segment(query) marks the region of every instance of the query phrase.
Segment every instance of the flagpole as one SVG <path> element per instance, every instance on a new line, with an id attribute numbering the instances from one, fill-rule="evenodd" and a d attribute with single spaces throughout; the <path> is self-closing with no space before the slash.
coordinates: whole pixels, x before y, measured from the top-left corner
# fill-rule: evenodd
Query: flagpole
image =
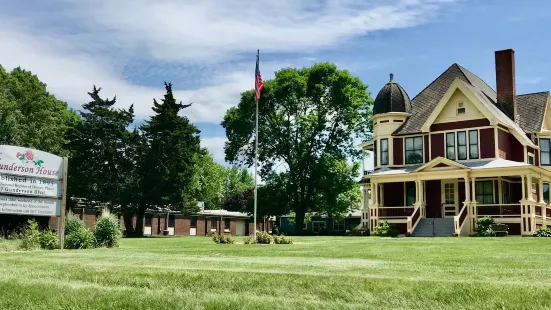
<path id="1" fill-rule="evenodd" d="M 258 166 L 258 124 L 259 106 L 259 102 L 257 101 L 255 105 L 256 105 L 256 120 L 255 143 L 255 178 L 254 201 L 254 232 L 253 239 L 256 243 L 257 227 L 257 203 L 258 189 L 257 178 L 258 170 L 257 172 Z M 257 50 L 257 65 L 259 61 L 259 50 Z M 255 72 L 255 86 L 256 84 L 256 74 Z"/>

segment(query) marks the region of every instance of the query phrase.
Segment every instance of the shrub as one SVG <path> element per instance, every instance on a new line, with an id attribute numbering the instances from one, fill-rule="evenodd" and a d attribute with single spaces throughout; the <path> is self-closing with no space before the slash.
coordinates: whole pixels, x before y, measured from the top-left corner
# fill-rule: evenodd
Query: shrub
<path id="1" fill-rule="evenodd" d="M 85 228 L 80 229 L 72 232 L 66 236 L 64 245 L 65 249 L 89 249 L 94 248 L 96 244 L 96 240 L 92 232 Z"/>
<path id="2" fill-rule="evenodd" d="M 543 228 L 543 227 L 536 230 L 533 235 L 535 237 L 551 237 L 551 228 Z"/>
<path id="3" fill-rule="evenodd" d="M 256 233 L 256 243 L 263 244 L 271 244 L 273 239 L 273 238 L 271 235 L 264 231 L 260 231 Z"/>
<path id="4" fill-rule="evenodd" d="M 279 236 L 276 236 L 273 238 L 274 242 L 274 244 L 293 244 L 293 243 L 292 239 L 283 235 Z"/>
<path id="5" fill-rule="evenodd" d="M 64 235 L 68 235 L 71 233 L 79 230 L 85 228 L 84 223 L 80 218 L 76 216 L 71 213 L 69 213 L 66 218 L 65 221 L 65 230 Z"/>
<path id="6" fill-rule="evenodd" d="M 279 230 L 278 226 L 275 226 L 272 230 L 272 235 L 279 235 L 281 234 Z"/>
<path id="7" fill-rule="evenodd" d="M 244 244 L 254 244 L 255 242 L 252 236 L 247 236 L 244 240 Z"/>
<path id="8" fill-rule="evenodd" d="M 39 249 L 41 244 L 40 239 L 41 234 L 38 228 L 38 224 L 33 218 L 32 220 L 28 220 L 28 224 L 22 231 L 20 235 L 21 239 L 21 244 L 20 242 L 19 248 L 23 250 L 34 250 Z"/>
<path id="9" fill-rule="evenodd" d="M 118 247 L 122 233 L 121 232 L 119 220 L 112 214 L 108 210 L 103 211 L 94 228 L 94 235 L 98 247 Z"/>
<path id="10" fill-rule="evenodd" d="M 10 248 L 6 240 L 2 237 L 0 237 L 0 252 L 7 251 L 11 250 L 10 249 Z"/>
<path id="11" fill-rule="evenodd" d="M 234 237 L 228 234 L 221 234 L 223 235 L 216 234 L 212 234 L 212 238 L 215 243 L 218 244 L 234 244 Z"/>
<path id="12" fill-rule="evenodd" d="M 50 231 L 44 231 L 40 236 L 40 247 L 43 249 L 48 250 L 52 250 L 57 249 L 59 244 L 57 235 L 54 232 Z"/>
<path id="13" fill-rule="evenodd" d="M 375 236 L 388 237 L 396 237 L 399 235 L 399 231 L 396 229 L 394 225 L 385 221 L 383 221 L 379 223 L 379 224 L 375 229 L 374 234 Z"/>
<path id="14" fill-rule="evenodd" d="M 495 224 L 495 220 L 491 217 L 486 216 L 488 217 L 484 217 L 477 220 L 476 235 L 476 236 L 481 237 L 485 237 L 492 236 L 493 234 L 489 227 L 494 224 Z"/>

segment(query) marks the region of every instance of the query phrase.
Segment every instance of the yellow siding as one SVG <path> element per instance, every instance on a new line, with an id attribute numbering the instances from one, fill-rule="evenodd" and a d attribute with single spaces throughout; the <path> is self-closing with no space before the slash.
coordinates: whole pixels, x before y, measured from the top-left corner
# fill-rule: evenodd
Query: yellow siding
<path id="1" fill-rule="evenodd" d="M 453 122 L 463 121 L 477 119 L 486 118 L 467 97 L 463 93 L 461 90 L 457 89 L 453 94 L 448 101 L 445 106 L 437 117 L 433 124 Z M 463 114 L 457 115 L 457 110 L 459 107 L 459 103 L 463 103 L 463 108 L 465 108 L 465 113 Z"/>

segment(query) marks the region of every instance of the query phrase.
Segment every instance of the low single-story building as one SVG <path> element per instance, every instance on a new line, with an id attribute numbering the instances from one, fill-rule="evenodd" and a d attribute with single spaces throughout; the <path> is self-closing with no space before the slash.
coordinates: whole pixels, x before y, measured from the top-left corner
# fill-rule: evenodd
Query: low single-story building
<path id="1" fill-rule="evenodd" d="M 325 215 L 319 214 L 312 214 L 309 222 L 304 224 L 303 230 L 305 234 L 325 234 L 334 235 L 345 234 L 347 230 L 355 229 L 355 228 L 359 229 L 361 224 L 361 219 L 362 213 L 360 209 L 355 211 L 351 212 L 345 217 L 342 220 L 338 221 Z M 279 231 L 285 234 L 295 234 L 295 228 L 294 215 L 285 215 L 280 217 L 279 216 L 277 223 Z"/>

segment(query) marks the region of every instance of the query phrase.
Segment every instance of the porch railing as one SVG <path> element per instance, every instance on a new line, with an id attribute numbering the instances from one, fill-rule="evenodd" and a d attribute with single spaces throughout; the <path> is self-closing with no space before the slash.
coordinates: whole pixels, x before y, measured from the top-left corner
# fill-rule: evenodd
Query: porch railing
<path id="1" fill-rule="evenodd" d="M 414 207 L 409 207 L 405 206 L 407 207 L 380 207 L 378 208 L 379 214 L 379 218 L 403 218 L 407 217 L 411 215 L 413 210 L 414 210 Z"/>
<path id="2" fill-rule="evenodd" d="M 409 215 L 407 218 L 407 233 L 410 234 L 411 234 L 417 225 L 421 216 L 421 208 L 418 206 L 417 205 L 414 209 L 414 210 L 410 217 Z"/>
<path id="3" fill-rule="evenodd" d="M 551 207 L 546 207 L 546 213 L 545 211 L 546 215 L 546 218 L 551 218 Z"/>
<path id="4" fill-rule="evenodd" d="M 457 216 L 454 216 L 454 220 L 455 232 L 457 236 L 459 236 L 464 224 L 467 217 L 467 210 L 468 206 L 466 205 L 465 204 L 459 212 Z"/>
<path id="5" fill-rule="evenodd" d="M 519 204 L 478 204 L 477 207 L 477 216 L 485 216 L 506 217 L 517 217 L 521 215 L 521 208 Z"/>

